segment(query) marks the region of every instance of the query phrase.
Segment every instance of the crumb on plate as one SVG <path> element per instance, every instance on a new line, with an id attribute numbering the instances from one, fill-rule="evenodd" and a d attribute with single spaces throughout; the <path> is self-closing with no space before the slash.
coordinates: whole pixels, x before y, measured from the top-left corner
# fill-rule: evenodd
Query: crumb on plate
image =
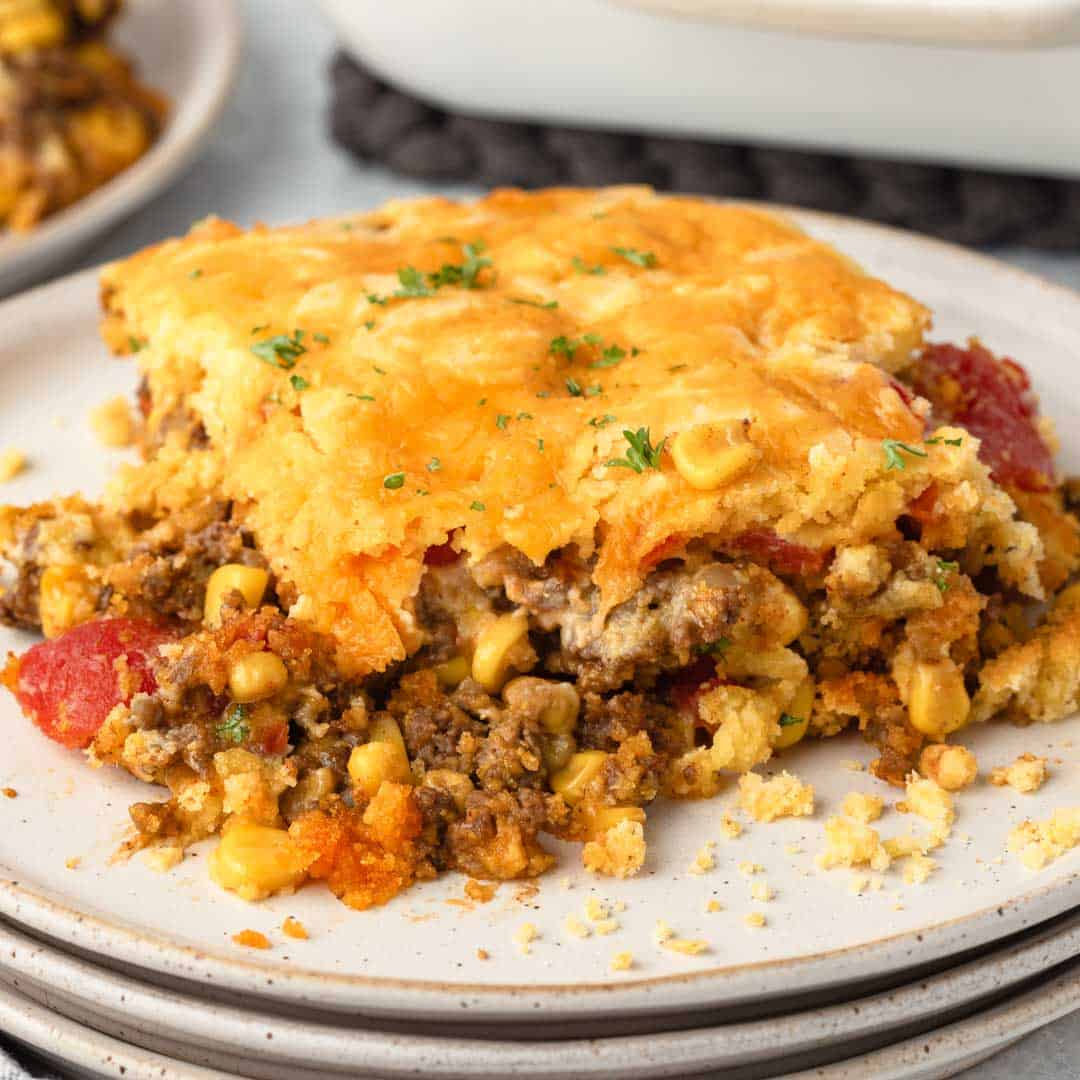
<path id="1" fill-rule="evenodd" d="M 283 933 L 289 937 L 298 940 L 307 940 L 310 936 L 304 924 L 290 915 L 284 920 L 281 928 Z"/>
<path id="2" fill-rule="evenodd" d="M 134 440 L 135 428 L 127 400 L 121 396 L 115 396 L 92 409 L 89 416 L 90 427 L 97 439 L 105 446 L 115 448 L 130 446 Z"/>
<path id="3" fill-rule="evenodd" d="M 758 773 L 746 773 L 739 778 L 738 786 L 740 807 L 758 822 L 770 822 L 778 818 L 812 815 L 814 810 L 814 788 L 785 770 L 777 776 L 765 781 Z"/>
<path id="4" fill-rule="evenodd" d="M 634 961 L 633 954 L 628 951 L 622 951 L 614 955 L 611 960 L 610 967 L 612 971 L 626 971 L 632 968 Z"/>
<path id="5" fill-rule="evenodd" d="M 752 928 L 762 928 L 766 926 L 767 921 L 765 915 L 760 912 L 753 912 L 745 915 L 743 921 L 746 926 Z"/>
<path id="6" fill-rule="evenodd" d="M 244 947 L 265 950 L 271 948 L 271 944 L 268 938 L 260 932 L 249 929 L 245 929 L 233 935 L 231 940 L 236 944 Z"/>
<path id="7" fill-rule="evenodd" d="M 978 764 L 974 754 L 964 746 L 936 743 L 924 748 L 919 759 L 919 773 L 933 781 L 946 791 L 958 791 L 972 784 L 978 775 Z"/>
<path id="8" fill-rule="evenodd" d="M 841 813 L 863 824 L 870 824 L 881 817 L 884 806 L 884 799 L 879 796 L 853 791 L 846 795 L 841 805 Z"/>
<path id="9" fill-rule="evenodd" d="M 1008 766 L 994 768 L 989 775 L 990 783 L 996 786 L 1009 786 L 1021 793 L 1033 793 L 1041 787 L 1048 777 L 1047 759 L 1027 752 L 1018 757 Z"/>
<path id="10" fill-rule="evenodd" d="M 12 480 L 22 472 L 27 467 L 27 457 L 19 448 L 9 447 L 0 452 L 0 483 L 4 483 Z"/>
<path id="11" fill-rule="evenodd" d="M 817 865 L 822 868 L 869 866 L 872 870 L 883 871 L 889 867 L 891 860 L 878 832 L 869 825 L 835 816 L 827 820 L 825 827 L 826 846 L 817 856 Z"/>
<path id="12" fill-rule="evenodd" d="M 1026 820 L 1011 831 L 1008 838 L 1006 851 L 1019 855 L 1025 866 L 1032 870 L 1039 870 L 1080 844 L 1080 806 L 1058 809 L 1045 821 Z"/>
<path id="13" fill-rule="evenodd" d="M 591 840 L 585 844 L 582 854 L 583 866 L 592 873 L 623 878 L 633 876 L 639 871 L 644 863 L 646 852 L 643 825 L 639 822 L 626 819 L 605 831 L 599 839 Z"/>

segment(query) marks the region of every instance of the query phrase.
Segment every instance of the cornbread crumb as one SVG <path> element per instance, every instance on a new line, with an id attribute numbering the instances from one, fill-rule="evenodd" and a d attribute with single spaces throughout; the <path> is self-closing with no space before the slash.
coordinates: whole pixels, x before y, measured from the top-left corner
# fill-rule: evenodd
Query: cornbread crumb
<path id="1" fill-rule="evenodd" d="M 515 934 L 513 939 L 522 953 L 527 954 L 531 953 L 531 943 L 539 937 L 539 932 L 534 924 L 528 922 L 521 925 Z"/>
<path id="2" fill-rule="evenodd" d="M 268 938 L 260 932 L 249 929 L 245 929 L 237 933 L 232 936 L 232 941 L 238 945 L 250 948 L 266 950 L 271 948 L 271 944 Z"/>
<path id="3" fill-rule="evenodd" d="M 766 781 L 758 773 L 747 773 L 741 776 L 738 783 L 740 807 L 758 822 L 770 822 L 782 817 L 810 816 L 814 809 L 814 789 L 812 785 L 806 784 L 785 770 L 781 774 Z"/>
<path id="4" fill-rule="evenodd" d="M 932 780 L 947 791 L 958 791 L 974 782 L 978 774 L 978 766 L 976 758 L 966 747 L 959 745 L 933 744 L 924 748 L 919 759 L 919 770 L 922 775 Z"/>
<path id="5" fill-rule="evenodd" d="M 887 839 L 884 846 L 891 858 L 896 859 L 918 854 L 923 855 L 941 846 L 943 842 L 943 837 L 933 833 L 928 836 L 922 837 L 910 833 Z"/>
<path id="6" fill-rule="evenodd" d="M 1040 788 L 1048 777 L 1047 759 L 1028 753 L 1024 753 L 1008 766 L 994 768 L 989 775 L 990 783 L 996 786 L 1009 786 L 1020 793 L 1033 793 Z"/>
<path id="7" fill-rule="evenodd" d="M 644 864 L 646 849 L 643 826 L 639 821 L 623 820 L 606 831 L 599 840 L 592 840 L 585 844 L 582 854 L 583 864 L 586 869 L 594 873 L 622 878 L 634 876 Z"/>
<path id="8" fill-rule="evenodd" d="M 803 849 L 798 842 L 790 842 L 785 847 L 785 853 L 790 855 L 801 854 Z"/>
<path id="9" fill-rule="evenodd" d="M 760 912 L 753 912 L 746 915 L 743 920 L 746 926 L 753 928 L 761 928 L 765 926 L 767 921 L 765 915 Z"/>
<path id="10" fill-rule="evenodd" d="M 621 900 L 616 900 L 612 905 L 612 910 L 617 913 L 623 913 L 626 909 L 626 903 Z"/>
<path id="11" fill-rule="evenodd" d="M 907 857 L 904 862 L 903 869 L 903 880 L 907 885 L 923 884 L 936 868 L 937 864 L 935 860 L 923 854 L 916 853 Z"/>
<path id="12" fill-rule="evenodd" d="M 706 906 L 706 911 L 710 913 L 715 913 L 724 909 L 718 900 L 714 899 L 710 899 Z"/>
<path id="13" fill-rule="evenodd" d="M 855 874 L 850 878 L 848 886 L 848 891 L 855 895 L 859 895 L 869 887 L 870 879 L 868 875 L 860 874 Z"/>
<path id="14" fill-rule="evenodd" d="M 587 918 L 594 922 L 607 918 L 610 912 L 609 906 L 605 902 L 594 896 L 589 896 L 584 903 L 584 912 Z"/>
<path id="15" fill-rule="evenodd" d="M 868 825 L 839 817 L 832 817 L 825 823 L 826 847 L 817 855 L 816 864 L 822 868 L 868 866 L 873 870 L 884 871 L 890 865 L 891 859 L 877 831 Z"/>
<path id="16" fill-rule="evenodd" d="M 0 790 L 0 791 L 7 799 L 17 799 L 18 793 L 15 788 L 6 787 Z"/>
<path id="17" fill-rule="evenodd" d="M 702 939 L 693 939 L 671 938 L 663 941 L 663 947 L 670 951 L 685 955 L 698 955 L 709 950 L 709 943 Z"/>
<path id="18" fill-rule="evenodd" d="M 712 841 L 708 841 L 697 853 L 694 860 L 689 867 L 689 872 L 695 874 L 704 874 L 715 867 L 715 861 L 711 849 L 714 845 Z"/>
<path id="19" fill-rule="evenodd" d="M 169 871 L 181 862 L 183 858 L 183 851 L 180 846 L 169 844 L 147 849 L 143 859 L 150 868 L 163 873 Z"/>
<path id="20" fill-rule="evenodd" d="M 81 857 L 77 856 L 72 856 L 65 860 L 65 867 L 70 870 L 77 869 L 81 864 Z"/>
<path id="21" fill-rule="evenodd" d="M 570 936 L 581 939 L 589 937 L 592 932 L 590 928 L 573 914 L 568 914 L 564 921 L 564 929 Z"/>
<path id="22" fill-rule="evenodd" d="M 611 960 L 610 967 L 612 971 L 625 971 L 632 968 L 634 961 L 633 954 L 628 951 L 623 951 L 615 954 Z"/>
<path id="23" fill-rule="evenodd" d="M 931 823 L 934 833 L 939 836 L 947 836 L 955 819 L 952 795 L 931 779 L 920 778 L 917 773 L 913 773 L 908 777 L 905 791 L 907 809 Z"/>
<path id="24" fill-rule="evenodd" d="M 618 921 L 612 918 L 598 920 L 595 924 L 593 928 L 598 935 L 607 936 L 615 931 L 620 927 Z"/>
<path id="25" fill-rule="evenodd" d="M 743 861 L 738 864 L 738 871 L 745 877 L 749 877 L 762 872 L 764 867 L 760 864 L 749 861 Z"/>
<path id="26" fill-rule="evenodd" d="M 289 916 L 284 920 L 281 928 L 283 933 L 289 937 L 298 940 L 308 940 L 310 935 L 303 923 L 293 917 Z"/>
<path id="27" fill-rule="evenodd" d="M 464 887 L 464 892 L 468 898 L 479 903 L 486 903 L 491 901 L 496 894 L 497 888 L 497 884 L 493 884 L 483 883 L 473 879 L 468 879 Z"/>
<path id="28" fill-rule="evenodd" d="M 732 839 L 736 839 L 743 833 L 743 827 L 741 823 L 732 816 L 730 812 L 725 812 L 721 819 L 721 831 L 725 837 Z"/>
<path id="29" fill-rule="evenodd" d="M 89 419 L 91 430 L 104 446 L 117 448 L 131 445 L 134 438 L 134 426 L 128 402 L 121 396 L 116 396 L 104 402 L 91 410 Z"/>
<path id="30" fill-rule="evenodd" d="M 668 924 L 663 920 L 658 920 L 655 925 L 654 930 L 654 939 L 658 944 L 662 944 L 675 936 L 674 932 Z"/>
<path id="31" fill-rule="evenodd" d="M 1040 870 L 1080 843 L 1080 807 L 1060 808 L 1048 819 L 1041 822 L 1026 820 L 1010 832 L 1006 850 L 1012 854 L 1019 854 L 1022 862 L 1030 870 Z"/>
<path id="32" fill-rule="evenodd" d="M 774 893 L 770 886 L 764 881 L 753 882 L 751 889 L 751 896 L 755 901 L 762 902 L 768 902 L 772 900 Z"/>
<path id="33" fill-rule="evenodd" d="M 841 806 L 841 812 L 854 820 L 868 825 L 881 817 L 884 806 L 883 797 L 852 791 L 845 796 Z"/>
<path id="34" fill-rule="evenodd" d="M 857 772 L 861 772 L 865 770 L 865 766 L 861 761 L 854 759 L 845 759 L 840 762 L 841 767 L 842 767 L 848 771 Z"/>
<path id="35" fill-rule="evenodd" d="M 26 467 L 27 459 L 22 451 L 12 446 L 0 452 L 0 484 L 10 481 L 20 474 Z"/>
<path id="36" fill-rule="evenodd" d="M 476 953 L 476 958 L 482 961 L 486 960 L 490 958 L 490 953 L 485 949 L 481 948 L 477 948 Z"/>

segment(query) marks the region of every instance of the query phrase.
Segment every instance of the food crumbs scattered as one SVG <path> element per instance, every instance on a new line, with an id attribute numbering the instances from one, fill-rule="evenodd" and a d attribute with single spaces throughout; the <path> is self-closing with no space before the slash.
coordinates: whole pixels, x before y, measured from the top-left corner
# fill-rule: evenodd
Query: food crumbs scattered
<path id="1" fill-rule="evenodd" d="M 711 849 L 715 843 L 709 840 L 697 853 L 694 860 L 689 867 L 689 872 L 695 874 L 703 874 L 711 870 L 715 867 L 715 861 Z"/>
<path id="2" fill-rule="evenodd" d="M 25 469 L 27 464 L 27 459 L 24 453 L 16 448 L 12 447 L 0 452 L 0 483 L 11 481 Z"/>
<path id="3" fill-rule="evenodd" d="M 832 817 L 825 823 L 826 847 L 816 858 L 817 865 L 822 868 L 869 866 L 872 870 L 883 871 L 890 865 L 890 855 L 882 844 L 879 833 L 868 825 L 839 817 Z"/>
<path id="4" fill-rule="evenodd" d="M 19 795 L 15 788 L 7 787 L 1 789 L 4 796 L 9 799 L 15 799 Z"/>
<path id="5" fill-rule="evenodd" d="M 753 912 L 744 916 L 743 922 L 750 928 L 761 928 L 765 926 L 767 921 L 765 915 L 760 912 Z"/>
<path id="6" fill-rule="evenodd" d="M 861 772 L 865 770 L 865 767 L 863 763 L 855 759 L 845 759 L 840 762 L 841 767 L 842 767 L 848 771 L 857 772 Z"/>
<path id="7" fill-rule="evenodd" d="M 800 844 L 796 842 L 792 842 L 785 846 L 785 853 L 792 855 L 801 854 L 803 849 Z"/>
<path id="8" fill-rule="evenodd" d="M 178 845 L 169 845 L 146 850 L 144 860 L 148 866 L 158 872 L 164 873 L 169 871 L 181 862 L 184 856 L 182 848 Z"/>
<path id="9" fill-rule="evenodd" d="M 607 935 L 612 933 L 619 928 L 620 924 L 614 918 L 608 918 L 597 921 L 594 925 L 595 932 L 600 935 Z"/>
<path id="10" fill-rule="evenodd" d="M 919 772 L 949 791 L 958 791 L 972 784 L 978 775 L 978 765 L 975 756 L 966 748 L 960 745 L 933 744 L 924 748 L 919 759 Z"/>
<path id="11" fill-rule="evenodd" d="M 662 944 L 674 937 L 674 932 L 668 924 L 663 920 L 658 920 L 655 925 L 654 930 L 654 939 L 658 944 Z"/>
<path id="12" fill-rule="evenodd" d="M 860 895 L 869 887 L 870 879 L 868 875 L 854 875 L 849 879 L 848 891 L 855 895 Z"/>
<path id="13" fill-rule="evenodd" d="M 282 925 L 282 932 L 287 936 L 299 940 L 305 940 L 309 939 L 309 934 L 305 926 L 298 920 L 290 916 L 285 919 Z"/>
<path id="14" fill-rule="evenodd" d="M 1012 854 L 1018 854 L 1026 867 L 1032 870 L 1041 869 L 1080 843 L 1080 807 L 1060 808 L 1047 820 L 1040 822 L 1026 820 L 1010 832 L 1007 844 L 1007 851 Z"/>
<path id="15" fill-rule="evenodd" d="M 486 950 L 482 948 L 478 948 L 476 951 L 476 958 L 482 961 L 486 960 L 490 958 L 490 953 Z"/>
<path id="16" fill-rule="evenodd" d="M 612 971 L 625 971 L 632 968 L 634 962 L 633 953 L 626 951 L 615 954 L 612 958 L 610 966 Z"/>
<path id="17" fill-rule="evenodd" d="M 564 929 L 570 936 L 581 939 L 588 938 L 591 934 L 590 928 L 573 914 L 568 914 L 564 921 Z"/>
<path id="18" fill-rule="evenodd" d="M 587 841 L 582 851 L 582 861 L 585 868 L 591 872 L 601 875 L 625 878 L 636 875 L 644 864 L 647 847 L 641 822 L 625 819 L 605 831 L 599 839 Z"/>
<path id="19" fill-rule="evenodd" d="M 736 839 L 743 833 L 743 827 L 741 823 L 730 814 L 730 812 L 725 812 L 722 817 L 721 822 L 721 831 L 725 837 L 732 839 Z"/>
<path id="20" fill-rule="evenodd" d="M 955 819 L 952 795 L 931 779 L 920 778 L 915 772 L 908 777 L 905 791 L 907 810 L 921 817 L 931 823 L 935 835 L 941 837 L 947 836 Z"/>
<path id="21" fill-rule="evenodd" d="M 747 878 L 763 871 L 763 865 L 748 861 L 743 861 L 738 864 L 738 872 Z"/>
<path id="22" fill-rule="evenodd" d="M 77 856 L 69 857 L 65 862 L 65 867 L 70 870 L 77 869 L 81 864 L 81 857 Z"/>
<path id="23" fill-rule="evenodd" d="M 766 781 L 757 773 L 747 773 L 741 776 L 738 783 L 740 807 L 758 822 L 770 822 L 782 817 L 810 816 L 814 809 L 814 788 L 784 770 L 780 775 Z"/>
<path id="24" fill-rule="evenodd" d="M 120 395 L 108 400 L 91 410 L 89 418 L 91 430 L 104 446 L 117 448 L 131 445 L 134 438 L 134 426 L 129 406 L 125 398 Z"/>
<path id="25" fill-rule="evenodd" d="M 523 923 L 514 936 L 514 942 L 518 945 L 521 952 L 528 955 L 531 951 L 531 943 L 539 937 L 539 933 L 535 925 L 531 923 Z"/>
<path id="26" fill-rule="evenodd" d="M 762 902 L 768 902 L 772 900 L 774 895 L 773 891 L 769 885 L 763 881 L 752 883 L 751 890 L 751 896 L 755 901 Z"/>
<path id="27" fill-rule="evenodd" d="M 706 907 L 706 911 L 710 913 L 715 913 L 723 910 L 721 903 L 715 899 L 708 900 Z"/>
<path id="28" fill-rule="evenodd" d="M 263 934 L 257 931 L 247 929 L 232 935 L 232 941 L 237 944 L 245 947 L 264 950 L 271 948 L 271 944 L 268 938 Z"/>
<path id="29" fill-rule="evenodd" d="M 1041 787 L 1048 777 L 1047 759 L 1028 753 L 1024 753 L 1008 766 L 994 768 L 989 775 L 990 783 L 996 786 L 1009 786 L 1020 793 L 1033 793 Z"/>
<path id="30" fill-rule="evenodd" d="M 610 913 L 609 906 L 603 901 L 594 896 L 589 896 L 584 903 L 584 912 L 587 918 L 594 922 L 608 917 Z"/>
<path id="31" fill-rule="evenodd" d="M 869 824 L 881 818 L 884 806 L 883 797 L 852 791 L 845 796 L 841 806 L 841 812 L 859 822 Z"/>
<path id="32" fill-rule="evenodd" d="M 923 854 L 916 854 L 906 857 L 903 868 L 903 879 L 906 885 L 924 884 L 936 868 L 937 864 L 935 860 Z"/>
<path id="33" fill-rule="evenodd" d="M 496 896 L 497 884 L 486 884 L 470 878 L 465 884 L 464 891 L 467 897 L 479 903 L 488 903 Z"/>
<path id="34" fill-rule="evenodd" d="M 709 943 L 702 939 L 685 939 L 672 937 L 662 942 L 664 949 L 684 955 L 698 955 L 709 950 Z"/>

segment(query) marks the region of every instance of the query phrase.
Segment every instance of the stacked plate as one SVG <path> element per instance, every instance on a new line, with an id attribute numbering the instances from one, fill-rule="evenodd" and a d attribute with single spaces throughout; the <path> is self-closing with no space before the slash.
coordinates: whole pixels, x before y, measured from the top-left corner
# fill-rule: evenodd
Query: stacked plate
<path id="1" fill-rule="evenodd" d="M 226 1072 L 255 1077 L 647 1077 L 714 1073 L 732 1077 L 927 1078 L 950 1075 L 1080 1004 L 1080 851 L 1034 874 L 1003 852 L 1011 826 L 1078 801 L 1080 718 L 1024 730 L 998 724 L 964 733 L 984 772 L 1027 751 L 1049 758 L 1052 776 L 1039 792 L 1025 796 L 981 782 L 957 796 L 957 824 L 928 882 L 908 885 L 896 869 L 877 876 L 817 869 L 823 821 L 851 790 L 883 793 L 864 768 L 872 752 L 854 736 L 798 747 L 780 763 L 816 786 L 817 816 L 747 827 L 735 838 L 720 827 L 731 798 L 660 806 L 650 816 L 650 857 L 645 874 L 625 882 L 586 876 L 571 849 L 561 850 L 562 866 L 536 885 L 504 884 L 487 903 L 466 895 L 461 877 L 424 884 L 377 911 L 352 912 L 315 887 L 252 907 L 208 883 L 203 849 L 166 875 L 141 860 L 110 861 L 124 833 L 127 804 L 148 797 L 143 786 L 113 770 L 88 771 L 80 759 L 43 740 L 5 698 L 0 703 L 5 736 L 0 783 L 18 794 L 0 800 L 0 1028 L 83 1075 L 201 1077 Z M 1027 365 L 1065 442 L 1065 467 L 1080 466 L 1080 432 L 1070 422 L 1080 404 L 1080 299 L 988 260 L 896 232 L 807 214 L 805 224 L 938 311 L 938 337 L 957 339 L 973 333 Z M 85 408 L 132 385 L 131 368 L 106 360 L 97 342 L 95 276 L 82 274 L 0 305 L 6 343 L 0 363 L 0 405 L 6 439 L 28 451 L 34 467 L 4 490 L 5 501 L 28 501 L 57 490 L 97 489 L 111 465 L 85 428 Z M 919 829 L 892 806 L 879 823 L 886 837 Z M 696 954 L 675 951 L 655 931 L 660 920 L 680 939 L 706 943 Z M 268 950 L 244 948 L 233 937 L 247 928 L 266 935 Z M 281 929 L 291 915 L 310 935 L 299 941 Z M 3 631 L 0 649 L 20 648 L 26 639 Z"/>

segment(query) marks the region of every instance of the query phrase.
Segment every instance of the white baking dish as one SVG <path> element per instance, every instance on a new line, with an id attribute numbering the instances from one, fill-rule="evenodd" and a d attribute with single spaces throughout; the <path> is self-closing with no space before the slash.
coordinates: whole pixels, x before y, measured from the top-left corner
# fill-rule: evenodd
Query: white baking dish
<path id="1" fill-rule="evenodd" d="M 616 5 L 605 0 L 414 0 L 408 5 L 385 4 L 385 0 L 321 0 L 354 55 L 392 83 L 454 110 L 545 122 L 874 153 L 982 167 L 1080 176 L 1080 126 L 1075 115 L 1080 93 L 1080 46 L 1008 49 L 956 44 L 959 10 L 969 31 L 984 23 L 983 41 L 1068 41 L 1080 28 L 1080 0 L 807 0 L 798 0 L 800 27 L 812 25 L 815 11 L 822 30 L 859 32 L 867 23 L 839 17 L 858 8 L 877 12 L 876 33 L 899 28 L 883 16 L 907 11 L 908 34 L 941 44 L 842 38 L 772 31 Z M 796 0 L 736 0 L 730 10 L 775 18 Z M 632 0 L 658 7 L 719 11 L 721 0 Z"/>

